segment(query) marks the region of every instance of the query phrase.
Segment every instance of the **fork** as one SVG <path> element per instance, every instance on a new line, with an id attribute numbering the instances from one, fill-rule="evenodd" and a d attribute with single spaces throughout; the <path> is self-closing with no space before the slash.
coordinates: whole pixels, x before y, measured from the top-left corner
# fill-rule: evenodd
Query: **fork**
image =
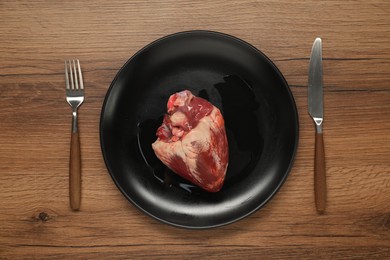
<path id="1" fill-rule="evenodd" d="M 81 198 L 81 157 L 79 136 L 78 125 L 78 107 L 83 103 L 84 99 L 84 87 L 82 74 L 79 60 L 65 61 L 65 69 L 66 91 L 66 99 L 69 104 L 72 108 L 72 128 L 70 150 L 69 175 L 69 196 L 71 209 L 75 211 L 79 210 L 80 206 Z"/>

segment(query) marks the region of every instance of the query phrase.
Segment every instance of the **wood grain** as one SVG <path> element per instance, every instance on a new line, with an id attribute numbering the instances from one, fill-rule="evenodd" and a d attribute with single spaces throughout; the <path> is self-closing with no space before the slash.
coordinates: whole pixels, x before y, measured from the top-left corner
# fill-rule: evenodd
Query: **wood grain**
<path id="1" fill-rule="evenodd" d="M 81 182 L 81 152 L 80 147 L 79 132 L 72 132 L 71 137 L 70 152 L 69 175 L 69 198 L 70 206 L 72 210 L 77 211 L 80 209 L 81 199 L 81 189 L 82 191 Z"/>
<path id="2" fill-rule="evenodd" d="M 390 3 L 386 1 L 296 1 L 257 1 L 253 0 L 229 1 L 99 1 L 0 1 L 0 8 L 0 145 L 0 258 L 110 258 L 181 259 L 185 258 L 230 259 L 390 259 Z M 144 215 L 127 202 L 113 183 L 104 165 L 99 144 L 99 120 L 102 103 L 110 82 L 127 59 L 148 43 L 168 34 L 193 29 L 215 30 L 234 35 L 261 49 L 279 68 L 290 85 L 298 108 L 300 124 L 299 149 L 289 178 L 275 197 L 264 208 L 239 222 L 213 230 L 189 231 L 164 225 Z M 320 216 L 316 213 L 313 194 L 314 126 L 307 112 L 307 73 L 311 45 L 316 36 L 323 38 L 324 95 L 325 101 L 324 141 L 328 189 L 326 214 Z M 71 110 L 65 101 L 63 60 L 76 57 L 82 61 L 87 98 L 79 111 L 80 142 L 82 157 L 82 205 L 79 212 L 71 212 L 68 200 L 68 181 Z"/>
<path id="3" fill-rule="evenodd" d="M 319 214 L 324 214 L 326 207 L 327 188 L 326 181 L 326 173 L 325 156 L 324 149 L 323 134 L 317 132 L 315 135 L 315 146 L 314 169 L 314 190 L 316 209 Z"/>

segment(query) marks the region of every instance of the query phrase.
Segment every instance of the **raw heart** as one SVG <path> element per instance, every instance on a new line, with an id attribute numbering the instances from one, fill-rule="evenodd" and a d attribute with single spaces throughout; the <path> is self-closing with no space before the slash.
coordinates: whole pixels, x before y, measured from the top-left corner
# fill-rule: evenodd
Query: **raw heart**
<path id="1" fill-rule="evenodd" d="M 165 115 L 162 125 L 158 129 L 156 134 L 158 139 L 151 145 L 157 157 L 168 167 L 176 173 L 189 181 L 210 192 L 217 192 L 222 188 L 225 177 L 228 164 L 228 145 L 223 117 L 219 109 L 214 106 L 206 100 L 195 96 L 188 89 L 170 96 L 167 106 L 168 114 Z"/>

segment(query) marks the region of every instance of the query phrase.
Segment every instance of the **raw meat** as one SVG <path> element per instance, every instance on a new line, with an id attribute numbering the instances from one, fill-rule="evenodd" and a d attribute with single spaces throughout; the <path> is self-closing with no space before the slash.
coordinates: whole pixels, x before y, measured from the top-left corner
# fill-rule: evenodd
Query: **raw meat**
<path id="1" fill-rule="evenodd" d="M 223 117 L 219 109 L 214 106 L 206 100 L 195 96 L 188 89 L 170 96 L 167 105 L 168 114 L 165 115 L 162 125 L 159 127 L 156 134 L 158 139 L 151 145 L 157 157 L 168 167 L 177 174 L 209 192 L 217 192 L 222 188 L 225 177 L 228 164 L 228 145 Z"/>

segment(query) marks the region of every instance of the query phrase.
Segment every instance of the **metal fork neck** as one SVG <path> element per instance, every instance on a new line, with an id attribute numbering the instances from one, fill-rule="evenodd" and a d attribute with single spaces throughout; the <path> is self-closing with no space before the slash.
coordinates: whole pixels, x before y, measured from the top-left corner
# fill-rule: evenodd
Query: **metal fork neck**
<path id="1" fill-rule="evenodd" d="M 77 109 L 73 109 L 72 116 L 72 133 L 77 133 L 78 131 L 78 116 Z"/>

